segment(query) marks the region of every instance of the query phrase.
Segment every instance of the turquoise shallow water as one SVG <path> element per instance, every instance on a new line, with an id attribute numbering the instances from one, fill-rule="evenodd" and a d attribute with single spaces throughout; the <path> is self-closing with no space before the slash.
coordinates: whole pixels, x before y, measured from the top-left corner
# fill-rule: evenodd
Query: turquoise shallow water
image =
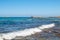
<path id="1" fill-rule="evenodd" d="M 26 17 L 0 17 L 0 33 L 5 33 L 14 31 L 23 30 L 24 29 L 37 27 L 41 25 L 54 23 L 56 24 L 60 24 L 60 18 L 38 18 Z"/>
<path id="2" fill-rule="evenodd" d="M 37 27 L 42 25 L 55 23 L 55 27 L 53 28 L 54 30 L 57 29 L 55 30 L 60 29 L 60 18 L 38 18 L 26 17 L 0 17 L 0 33 L 7 33 L 17 31 L 26 29 L 33 28 Z M 47 40 L 60 40 L 60 37 L 54 36 L 53 34 L 49 33 L 42 33 L 44 39 L 45 37 L 46 39 Z M 48 37 L 49 37 L 49 38 L 48 39 Z"/>

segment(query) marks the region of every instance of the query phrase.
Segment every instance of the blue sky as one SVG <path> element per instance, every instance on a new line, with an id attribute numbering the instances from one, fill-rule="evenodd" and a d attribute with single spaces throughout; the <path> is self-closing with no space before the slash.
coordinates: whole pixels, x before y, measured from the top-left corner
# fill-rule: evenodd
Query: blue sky
<path id="1" fill-rule="evenodd" d="M 60 16 L 60 0 L 0 0 L 0 17 L 14 17 L 27 16 L 42 16 L 46 17 L 51 16 Z"/>

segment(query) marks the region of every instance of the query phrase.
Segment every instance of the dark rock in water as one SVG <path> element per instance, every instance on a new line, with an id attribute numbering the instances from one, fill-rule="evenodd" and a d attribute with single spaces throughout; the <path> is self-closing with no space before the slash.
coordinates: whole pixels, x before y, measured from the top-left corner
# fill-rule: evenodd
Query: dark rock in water
<path id="1" fill-rule="evenodd" d="M 55 36 L 60 37 L 60 29 L 56 29 L 58 30 L 53 30 L 52 32 Z"/>
<path id="2" fill-rule="evenodd" d="M 54 34 L 58 37 L 60 37 L 60 33 L 56 33 Z"/>
<path id="3" fill-rule="evenodd" d="M 16 37 L 13 39 L 11 40 L 45 40 L 45 38 L 40 36 L 42 35 L 40 33 L 36 33 L 30 36 L 22 37 L 18 36 L 20 37 Z"/>
<path id="4" fill-rule="evenodd" d="M 60 33 L 58 33 L 59 31 L 58 30 L 50 29 L 44 29 L 43 31 L 39 33 L 39 32 L 36 33 L 32 35 L 24 37 L 20 37 L 20 35 L 18 38 L 18 36 L 11 40 L 60 40 Z"/>

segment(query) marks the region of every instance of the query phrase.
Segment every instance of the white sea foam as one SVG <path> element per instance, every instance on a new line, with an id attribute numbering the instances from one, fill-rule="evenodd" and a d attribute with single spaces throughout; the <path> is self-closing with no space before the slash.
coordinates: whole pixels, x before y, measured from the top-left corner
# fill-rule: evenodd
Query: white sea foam
<path id="1" fill-rule="evenodd" d="M 51 28 L 55 26 L 54 22 L 53 24 L 44 25 L 34 28 L 27 29 L 20 31 L 13 32 L 4 34 L 3 33 L 1 37 L 0 35 L 0 40 L 7 39 L 11 40 L 12 39 L 16 37 L 17 36 L 25 36 L 23 37 L 28 36 L 34 34 L 38 32 L 42 32 L 43 29 L 47 28 Z"/>

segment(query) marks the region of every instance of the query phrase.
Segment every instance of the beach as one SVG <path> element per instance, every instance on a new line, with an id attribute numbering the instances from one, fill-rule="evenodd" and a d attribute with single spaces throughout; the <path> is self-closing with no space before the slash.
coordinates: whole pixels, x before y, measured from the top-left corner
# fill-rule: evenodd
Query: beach
<path id="1" fill-rule="evenodd" d="M 60 40 L 60 30 L 59 32 L 60 28 L 60 20 L 59 22 L 60 18 L 38 18 L 24 17 L 15 17 L 17 18 L 13 17 L 15 18 L 11 17 L 13 18 L 0 18 L 0 40 Z"/>

